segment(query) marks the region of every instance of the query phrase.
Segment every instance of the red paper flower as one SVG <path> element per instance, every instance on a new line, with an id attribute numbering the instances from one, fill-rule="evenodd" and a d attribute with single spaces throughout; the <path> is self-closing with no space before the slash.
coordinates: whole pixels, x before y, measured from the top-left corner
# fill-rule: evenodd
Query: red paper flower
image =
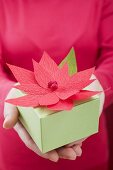
<path id="1" fill-rule="evenodd" d="M 89 85 L 94 80 L 90 80 L 90 78 L 94 70 L 94 68 L 89 69 L 77 73 L 72 76 L 69 76 L 68 71 L 68 65 L 66 64 L 62 67 L 64 68 L 59 68 L 55 62 L 50 58 L 48 54 L 44 52 L 44 53 L 39 63 L 33 60 L 34 72 L 9 64 L 8 65 L 15 77 L 20 84 L 14 87 L 24 92 L 27 95 L 13 99 L 9 99 L 5 101 L 8 102 L 12 104 L 25 107 L 30 106 L 28 107 L 46 106 L 50 109 L 55 110 L 68 110 L 72 109 L 74 101 L 79 100 L 86 99 L 98 93 L 98 92 L 87 91 L 83 90 L 82 89 Z"/>

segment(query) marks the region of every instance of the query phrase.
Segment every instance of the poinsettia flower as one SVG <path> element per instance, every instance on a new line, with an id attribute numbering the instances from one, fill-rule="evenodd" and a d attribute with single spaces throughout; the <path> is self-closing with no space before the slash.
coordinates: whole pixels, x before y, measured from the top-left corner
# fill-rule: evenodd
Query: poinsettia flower
<path id="1" fill-rule="evenodd" d="M 72 76 L 69 75 L 68 70 L 68 65 L 66 64 L 61 68 L 59 68 L 57 64 L 51 58 L 45 51 L 39 63 L 37 63 L 34 59 L 33 62 L 34 72 L 12 65 L 8 64 L 8 65 L 16 79 L 20 84 L 14 87 L 24 92 L 25 94 L 24 96 L 13 99 L 8 99 L 5 101 L 15 105 L 26 107 L 26 106 L 33 107 L 42 106 L 46 106 L 51 109 L 56 110 L 67 110 L 72 109 L 74 100 L 77 100 L 81 98 L 85 95 L 87 95 L 83 98 L 91 97 L 94 93 L 95 92 L 84 91 L 80 91 L 83 89 L 95 80 L 90 80 L 90 78 L 93 72 L 94 72 L 94 68 L 89 69 L 77 73 Z"/>

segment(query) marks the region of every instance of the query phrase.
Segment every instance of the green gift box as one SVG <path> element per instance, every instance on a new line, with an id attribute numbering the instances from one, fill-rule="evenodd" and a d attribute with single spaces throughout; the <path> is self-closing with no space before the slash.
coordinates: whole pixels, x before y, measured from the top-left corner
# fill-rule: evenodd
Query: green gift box
<path id="1" fill-rule="evenodd" d="M 34 141 L 42 152 L 43 153 L 45 153 L 49 151 L 67 144 L 80 139 L 83 138 L 87 137 L 98 132 L 99 112 L 99 98 L 97 97 L 93 97 L 93 98 L 87 101 L 82 103 L 78 103 L 71 111 L 63 111 L 55 112 L 43 107 L 34 108 L 30 107 L 20 107 L 19 105 L 18 109 L 20 113 L 20 117 L 19 118 L 22 123 Z M 19 90 L 18 93 L 18 97 L 21 92 Z"/>
<path id="2" fill-rule="evenodd" d="M 59 111 L 51 110 L 49 106 L 42 103 L 48 102 L 42 94 L 44 100 L 40 100 L 39 107 L 23 107 L 20 105 L 18 105 L 18 101 L 26 106 L 27 102 L 33 98 L 33 93 L 35 97 L 38 97 L 34 94 L 33 87 L 35 88 L 35 92 L 39 94 L 40 90 L 44 91 L 41 86 L 45 86 L 43 77 L 46 79 L 48 75 L 44 77 L 43 74 L 46 74 L 42 70 L 45 68 L 36 63 L 34 69 L 39 71 L 42 77 L 38 74 L 36 76 L 34 81 L 33 72 L 27 71 L 24 69 L 13 66 L 10 66 L 18 82 L 20 81 L 23 85 L 19 85 L 16 91 L 15 96 L 17 100 L 10 99 L 6 101 L 16 105 L 20 113 L 19 119 L 43 154 L 47 152 L 65 145 L 78 140 L 89 136 L 98 132 L 99 114 L 100 99 L 98 95 L 94 95 L 93 97 L 86 98 L 85 100 L 77 100 L 73 105 L 72 109 L 67 111 L 68 110 L 63 109 L 63 111 Z M 65 99 L 67 100 L 71 100 L 72 103 L 72 98 L 68 98 L 74 95 L 75 99 L 79 93 L 81 94 L 84 89 L 83 89 L 75 94 L 75 91 L 70 94 L 71 90 L 76 90 L 75 87 L 71 89 L 71 84 L 77 85 L 75 84 L 78 83 L 77 87 L 80 88 L 79 86 L 81 82 L 86 85 L 87 82 L 78 79 L 81 78 L 87 77 L 90 73 L 85 72 L 85 74 L 76 74 L 82 76 L 74 77 L 73 75 L 77 72 L 77 68 L 76 64 L 75 55 L 73 48 L 71 50 L 64 60 L 60 63 L 59 67 L 61 67 L 61 71 L 65 74 L 65 70 L 67 70 L 67 67 L 62 67 L 67 63 L 69 67 L 69 72 L 70 76 L 68 80 L 69 86 L 67 95 L 71 95 Z M 54 91 L 57 87 L 57 81 L 50 81 L 48 84 L 48 89 L 51 90 L 51 94 L 56 95 L 55 97 L 56 101 L 58 97 Z M 53 70 L 57 67 L 51 59 L 47 59 L 47 55 L 46 57 L 48 66 L 50 65 Z M 43 82 L 37 82 L 42 84 L 41 85 L 34 84 L 31 82 L 36 82 L 38 75 L 43 81 Z M 26 97 L 24 93 L 26 89 L 30 95 Z M 60 96 L 60 101 L 63 102 L 66 100 L 61 98 L 65 96 Z M 45 65 L 45 60 L 44 56 L 41 62 Z M 62 77 L 64 82 L 67 72 L 66 71 L 66 75 Z M 35 105 L 36 103 L 40 96 L 38 98 L 35 98 Z M 64 83 L 64 87 L 67 88 L 66 84 L 66 80 Z M 26 85 L 26 77 L 24 76 L 28 76 L 27 83 Z M 88 78 L 88 83 L 90 82 L 89 77 Z M 34 99 L 31 103 L 34 104 Z M 26 74 L 23 76 L 23 72 Z M 20 88 L 24 89 L 24 92 Z M 64 91 L 62 95 L 65 95 Z M 73 82 L 73 77 L 75 78 Z M 76 82 L 76 77 L 78 80 Z M 69 82 L 72 80 L 72 83 Z M 60 74 L 57 75 L 60 76 Z M 26 100 L 26 102 L 23 101 Z M 40 70 L 41 67 L 41 71 Z M 37 87 L 38 86 L 38 90 Z M 80 95 L 79 98 L 80 99 Z"/>

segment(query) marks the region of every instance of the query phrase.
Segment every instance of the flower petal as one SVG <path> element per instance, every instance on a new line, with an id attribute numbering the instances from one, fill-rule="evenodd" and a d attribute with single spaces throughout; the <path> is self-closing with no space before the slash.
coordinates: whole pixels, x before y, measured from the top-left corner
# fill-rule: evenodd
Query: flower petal
<path id="1" fill-rule="evenodd" d="M 51 75 L 44 69 L 46 68 L 43 68 L 40 64 L 39 66 L 39 62 L 38 64 L 35 60 L 33 60 L 34 70 L 35 77 L 38 83 L 41 87 L 46 88 L 48 87 L 48 83 L 51 81 L 54 81 L 52 77 L 53 76 L 49 76 Z"/>
<path id="2" fill-rule="evenodd" d="M 33 84 L 31 83 L 36 84 L 37 83 L 35 79 L 34 73 L 31 71 L 20 67 L 9 64 L 7 64 L 10 69 L 18 82 L 22 84 L 23 83 L 28 84 L 29 83 Z"/>
<path id="3" fill-rule="evenodd" d="M 45 52 L 44 52 L 42 57 L 39 63 L 42 67 L 46 69 L 48 73 L 52 75 L 59 69 L 57 65 L 51 57 Z"/>
<path id="4" fill-rule="evenodd" d="M 31 95 L 27 95 L 20 97 L 11 99 L 7 99 L 5 102 L 18 106 L 27 107 L 37 107 L 39 104 L 38 99 L 39 97 Z"/>
<path id="5" fill-rule="evenodd" d="M 73 107 L 73 101 L 69 100 L 63 100 L 65 101 L 61 100 L 59 102 L 53 105 L 47 106 L 50 110 L 71 110 Z"/>
<path id="6" fill-rule="evenodd" d="M 70 78 L 68 71 L 68 64 L 64 64 L 64 66 L 55 73 L 54 78 L 57 82 L 58 84 L 58 86 L 66 87 L 67 82 L 71 79 Z"/>
<path id="7" fill-rule="evenodd" d="M 96 80 L 94 78 L 93 80 L 89 80 L 87 81 L 81 80 L 77 82 L 72 82 L 72 84 L 70 83 L 67 84 L 67 89 L 75 89 L 79 91 L 80 90 L 81 90 L 86 87 L 90 84 Z"/>
<path id="8" fill-rule="evenodd" d="M 69 99 L 77 101 L 80 100 L 86 100 L 90 98 L 95 95 L 99 94 L 101 92 L 97 91 L 90 91 L 85 90 L 81 91 L 75 95 L 71 96 L 71 98 Z"/>
<path id="9" fill-rule="evenodd" d="M 94 72 L 95 68 L 93 67 L 94 68 L 87 69 L 79 72 L 73 75 L 71 78 L 73 81 L 73 79 L 77 81 L 80 79 L 87 81 L 89 80 L 91 76 Z"/>
<path id="10" fill-rule="evenodd" d="M 74 88 L 82 90 L 80 89 L 82 89 L 86 86 L 85 83 L 86 85 L 88 81 L 89 83 L 90 78 L 94 71 L 94 68 L 90 68 L 92 69 L 88 69 L 77 73 L 72 76 L 71 78 L 68 86 L 71 86 L 71 84 Z"/>
<path id="11" fill-rule="evenodd" d="M 41 87 L 37 84 L 21 84 L 23 85 L 18 85 L 13 87 L 23 91 L 28 94 L 33 95 L 39 95 L 46 94 L 50 91 Z"/>
<path id="12" fill-rule="evenodd" d="M 54 92 L 50 92 L 52 93 L 49 93 L 45 95 L 40 96 L 39 99 L 39 104 L 43 106 L 51 105 L 56 103 L 60 100 L 59 99 Z"/>

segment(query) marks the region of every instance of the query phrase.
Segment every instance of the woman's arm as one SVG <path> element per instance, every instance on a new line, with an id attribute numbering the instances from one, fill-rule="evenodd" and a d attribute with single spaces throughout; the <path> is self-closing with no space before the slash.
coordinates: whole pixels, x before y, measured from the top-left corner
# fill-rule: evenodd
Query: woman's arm
<path id="1" fill-rule="evenodd" d="M 5 73 L 3 63 L 2 57 L 2 53 L 1 40 L 0 42 L 0 102 L 4 101 L 5 98 L 11 88 L 15 82 L 14 82 L 10 79 L 9 75 Z"/>
<path id="2" fill-rule="evenodd" d="M 3 29 L 4 31 L 4 20 L 3 5 L 1 0 L 0 2 L 0 105 L 4 103 L 3 102 L 6 96 L 14 83 L 10 78 L 8 73 L 4 70 L 4 65 L 5 65 L 3 61 L 2 54 L 2 43 L 1 34 Z"/>
<path id="3" fill-rule="evenodd" d="M 104 4 L 102 10 L 102 14 L 100 23 L 99 34 L 98 33 L 99 39 L 99 56 L 97 60 L 96 66 L 96 70 L 95 74 L 98 79 L 100 82 L 102 86 L 105 91 L 105 102 L 104 107 L 106 107 L 113 103 L 113 0 L 104 0 Z"/>

